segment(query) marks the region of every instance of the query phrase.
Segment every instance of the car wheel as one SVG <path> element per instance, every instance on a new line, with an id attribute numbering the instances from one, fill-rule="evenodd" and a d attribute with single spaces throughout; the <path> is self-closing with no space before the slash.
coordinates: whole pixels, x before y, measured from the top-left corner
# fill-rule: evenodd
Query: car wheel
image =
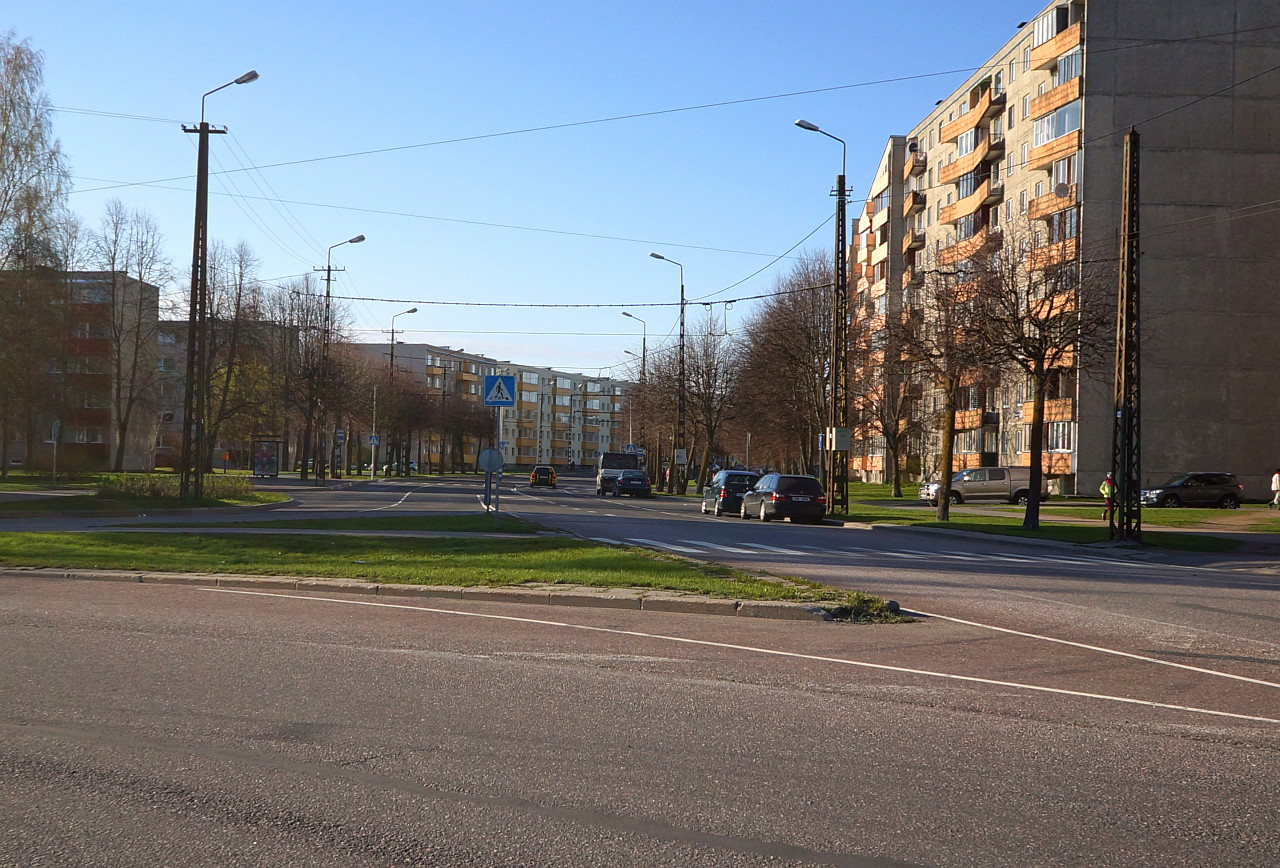
<path id="1" fill-rule="evenodd" d="M 1159 502 L 1159 506 L 1166 508 L 1175 508 L 1180 506 L 1181 502 L 1177 495 L 1173 494 L 1167 494 L 1160 498 Z"/>
<path id="2" fill-rule="evenodd" d="M 739 515 L 741 519 L 748 520 L 750 517 L 748 513 L 747 507 L 744 500 L 740 506 Z"/>
<path id="3" fill-rule="evenodd" d="M 1227 494 L 1222 497 L 1219 503 L 1219 508 L 1226 509 L 1236 509 L 1239 504 L 1237 497 L 1235 495 Z"/>
<path id="4" fill-rule="evenodd" d="M 719 517 L 723 515 L 723 509 L 718 500 L 715 506 L 714 506 L 712 511 L 714 516 Z"/>
<path id="5" fill-rule="evenodd" d="M 618 486 L 614 486 L 613 491 L 613 495 L 616 497 L 620 497 L 622 493 Z"/>
<path id="6" fill-rule="evenodd" d="M 1015 494 L 1014 503 L 1019 506 L 1026 506 L 1029 502 L 1029 494 L 1026 492 L 1019 492 Z"/>
<path id="7" fill-rule="evenodd" d="M 948 498 L 950 504 L 955 505 L 962 503 L 960 496 L 957 492 L 950 492 Z"/>
<path id="8" fill-rule="evenodd" d="M 700 511 L 702 515 L 709 514 L 704 500 L 700 506 Z"/>
<path id="9" fill-rule="evenodd" d="M 766 506 L 764 502 L 761 502 L 759 512 L 759 517 L 762 522 L 767 522 L 771 520 L 771 516 L 769 516 L 766 510 Z"/>

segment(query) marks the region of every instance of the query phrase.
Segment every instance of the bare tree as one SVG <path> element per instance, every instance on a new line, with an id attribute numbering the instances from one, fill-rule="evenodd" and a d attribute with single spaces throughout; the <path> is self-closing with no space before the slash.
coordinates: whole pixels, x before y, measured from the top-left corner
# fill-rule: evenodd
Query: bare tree
<path id="1" fill-rule="evenodd" d="M 1043 229 L 1025 224 L 1005 226 L 1003 246 L 990 247 L 974 262 L 978 324 L 988 363 L 1018 372 L 1029 380 L 1033 408 L 1030 429 L 1030 494 L 1022 527 L 1033 530 L 1039 526 L 1039 494 L 1042 489 L 1046 398 L 1072 395 L 1081 355 L 1097 352 L 1107 343 L 1114 325 L 1114 271 L 1105 265 L 1080 263 L 1076 211 L 1071 207 L 1054 216 Z"/>
<path id="2" fill-rule="evenodd" d="M 92 328 L 102 328 L 107 342 L 111 370 L 110 401 L 116 432 L 116 450 L 113 466 L 116 473 L 123 470 L 132 422 L 137 410 L 153 408 L 156 395 L 156 339 L 159 326 L 158 303 L 159 289 L 173 278 L 172 267 L 162 250 L 162 238 L 152 218 L 141 211 L 130 211 L 117 199 L 108 203 L 99 229 L 89 237 L 94 264 L 102 271 L 105 289 L 104 322 L 87 324 Z"/>
<path id="3" fill-rule="evenodd" d="M 716 319 L 713 312 L 709 312 L 696 327 L 686 346 L 686 403 L 691 423 L 702 446 L 702 452 L 696 487 L 699 492 L 706 484 L 710 462 L 714 447 L 724 425 L 733 412 L 737 395 L 738 347 Z"/>
<path id="4" fill-rule="evenodd" d="M 815 467 L 817 458 L 817 433 L 825 427 L 829 390 L 832 265 L 828 253 L 805 254 L 790 273 L 777 279 L 771 297 L 763 301 L 744 326 L 740 382 L 745 385 L 739 397 L 740 415 L 747 430 L 753 432 L 753 453 L 769 457 L 767 463 L 775 467 L 808 472 Z"/>
<path id="5" fill-rule="evenodd" d="M 11 268 L 16 261 L 30 268 L 39 265 L 62 267 L 54 236 L 63 217 L 62 209 L 69 173 L 59 142 L 53 135 L 49 100 L 43 88 L 43 54 L 32 48 L 29 40 L 18 41 L 13 30 L 0 37 L 0 268 Z"/>

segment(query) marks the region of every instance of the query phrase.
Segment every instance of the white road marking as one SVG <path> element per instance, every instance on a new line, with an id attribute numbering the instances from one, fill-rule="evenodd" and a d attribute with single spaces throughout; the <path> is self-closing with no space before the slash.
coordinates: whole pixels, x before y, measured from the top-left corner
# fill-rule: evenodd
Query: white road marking
<path id="1" fill-rule="evenodd" d="M 776 553 L 794 555 L 799 555 L 803 553 L 795 550 L 754 543 L 744 543 L 742 544 L 751 548 Z"/>
<path id="2" fill-rule="evenodd" d="M 608 538 L 589 538 L 593 541 L 595 541 L 610 545 L 620 545 L 623 543 L 621 541 Z"/>
<path id="3" fill-rule="evenodd" d="M 689 540 L 679 540 L 681 542 L 693 545 L 703 546 L 715 550 L 729 553 L 744 554 L 755 554 L 751 549 L 740 548 L 703 541 Z"/>
<path id="4" fill-rule="evenodd" d="M 1269 687 L 1280 688 L 1279 683 L 1168 661 L 1153 657 L 1066 640 L 1048 636 L 1020 631 L 943 615 L 914 610 L 909 613 L 951 622 L 1047 642 L 1065 645 L 1109 655 L 1124 657 L 1141 661 L 1190 671 Z"/>
<path id="5" fill-rule="evenodd" d="M 640 544 L 646 546 L 650 546 L 682 553 L 698 554 L 702 553 L 700 549 L 695 549 L 657 541 L 653 540 L 636 538 L 629 538 L 628 541 Z"/>
<path id="6" fill-rule="evenodd" d="M 904 667 L 848 659 L 682 637 L 530 618 L 353 599 L 345 599 L 222 588 L 196 588 L 201 591 L 289 599 L 314 602 L 385 608 L 521 623 L 641 638 L 833 664 L 1036 692 L 1257 722 L 1280 725 L 1279 719 L 1095 693 Z"/>

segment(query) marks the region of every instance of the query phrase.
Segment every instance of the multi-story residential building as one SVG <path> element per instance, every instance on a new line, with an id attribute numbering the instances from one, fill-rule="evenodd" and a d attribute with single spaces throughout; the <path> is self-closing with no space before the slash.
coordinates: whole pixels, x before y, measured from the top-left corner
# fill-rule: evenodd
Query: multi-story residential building
<path id="1" fill-rule="evenodd" d="M 52 333 L 43 348 L 43 362 L 33 358 L 29 363 L 44 368 L 40 375 L 48 392 L 30 411 L 35 414 L 34 438 L 19 428 L 12 428 L 6 450 L 11 467 L 33 463 L 43 469 L 53 468 L 54 460 L 63 471 L 108 471 L 116 466 L 117 455 L 123 470 L 148 470 L 154 466 L 154 443 L 158 421 L 156 415 L 157 363 L 158 287 L 117 272 L 59 272 L 51 275 L 57 286 L 60 336 Z M 34 382 L 39 368 L 32 368 L 29 373 Z"/>
<path id="2" fill-rule="evenodd" d="M 1251 496 L 1263 496 L 1280 454 L 1280 415 L 1272 385 L 1280 379 L 1280 310 L 1277 306 L 1280 213 L 1270 205 L 1280 181 L 1277 125 L 1280 120 L 1280 37 L 1274 5 L 1240 0 L 1070 0 L 1044 7 L 957 89 L 944 97 L 901 140 L 891 137 L 854 236 L 851 276 L 875 320 L 897 298 L 907 303 L 929 273 L 962 269 L 989 243 L 1022 245 L 1027 269 L 1114 262 L 1121 216 L 1123 135 L 1133 126 L 1140 134 L 1142 483 L 1153 483 L 1179 471 L 1213 469 L 1239 474 Z M 1114 409 L 1111 362 L 1078 358 L 1057 373 L 1045 416 L 1045 468 L 1058 492 L 1093 491 L 1111 464 Z M 1005 371 L 961 384 L 955 466 L 1029 463 L 1030 394 L 1025 378 Z M 927 434 L 916 447 L 927 473 L 938 452 Z M 861 470 L 872 477 L 881 472 L 872 443 L 864 447 Z M 921 419 L 937 405 L 925 395 Z"/>
<path id="3" fill-rule="evenodd" d="M 423 344 L 396 344 L 394 362 L 396 374 L 407 378 L 429 397 L 439 396 L 442 401 L 453 395 L 475 405 L 483 405 L 484 377 L 496 374 L 515 376 L 516 406 L 504 409 L 501 443 L 508 468 L 548 464 L 563 468 L 591 465 L 600 451 L 622 451 L 626 443 L 621 400 L 629 384 L 620 381 L 503 361 L 446 347 Z M 438 464 L 445 445 L 429 438 L 413 451 L 426 463 Z M 384 365 L 392 364 L 389 344 L 363 344 L 357 345 Z M 477 451 L 488 446 L 478 438 L 465 442 L 461 464 L 474 467 Z"/>

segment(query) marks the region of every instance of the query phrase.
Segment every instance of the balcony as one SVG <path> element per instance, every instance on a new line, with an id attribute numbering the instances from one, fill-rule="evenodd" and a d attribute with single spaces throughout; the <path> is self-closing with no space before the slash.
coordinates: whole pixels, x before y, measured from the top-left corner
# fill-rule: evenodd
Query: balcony
<path id="1" fill-rule="evenodd" d="M 918 150 L 913 152 L 908 153 L 905 160 L 904 173 L 904 179 L 911 176 L 922 174 L 927 170 L 928 164 L 927 154 L 922 151 Z"/>
<path id="2" fill-rule="evenodd" d="M 1028 218 L 1032 220 L 1043 220 L 1065 209 L 1073 206 L 1076 201 L 1076 186 L 1072 184 L 1066 197 L 1059 197 L 1054 191 L 1031 200 L 1028 207 Z"/>
<path id="3" fill-rule="evenodd" d="M 922 248 L 925 244 L 925 237 L 923 232 L 914 228 L 910 228 L 906 234 L 903 241 L 903 252 Z"/>
<path id="4" fill-rule="evenodd" d="M 926 203 L 926 198 L 924 193 L 920 191 L 912 191 L 907 193 L 904 199 L 904 218 L 909 218 L 924 210 Z"/>
<path id="5" fill-rule="evenodd" d="M 1003 153 L 1005 145 L 1003 137 L 994 139 L 988 139 L 983 142 L 972 152 L 941 168 L 939 175 L 939 182 L 943 184 L 955 183 L 960 177 L 978 167 L 984 160 L 995 159 Z"/>
<path id="6" fill-rule="evenodd" d="M 1076 258 L 1077 250 L 1077 238 L 1068 238 L 1061 241 L 1030 250 L 1026 254 L 1025 264 L 1027 269 L 1031 271 L 1045 270 L 1062 265 Z"/>
<path id="7" fill-rule="evenodd" d="M 984 425 L 984 410 L 980 409 L 974 409 L 957 411 L 955 418 L 955 431 L 978 429 Z"/>
<path id="8" fill-rule="evenodd" d="M 1031 118 L 1040 118 L 1073 101 L 1080 98 L 1082 89 L 1082 79 L 1078 76 L 1033 99 L 1030 104 Z"/>
<path id="9" fill-rule="evenodd" d="M 1030 170 L 1045 170 L 1050 168 L 1055 160 L 1064 158 L 1077 152 L 1080 148 L 1081 133 L 1077 130 L 1031 149 L 1026 168 Z"/>
<path id="10" fill-rule="evenodd" d="M 987 118 L 1003 109 L 1007 97 L 1005 93 L 995 95 L 992 88 L 988 87 L 976 103 L 971 105 L 968 111 L 953 121 L 944 125 L 941 131 L 941 142 L 945 144 L 956 141 L 960 136 L 974 129 Z"/>
<path id="11" fill-rule="evenodd" d="M 938 261 L 939 265 L 948 266 L 975 256 L 989 241 L 996 242 L 1001 237 L 985 228 L 973 236 L 943 249 L 939 253 Z"/>
<path id="12" fill-rule="evenodd" d="M 990 194 L 990 182 L 988 178 L 972 194 L 942 209 L 939 215 L 940 222 L 947 224 L 954 224 L 960 219 L 976 212 L 979 208 L 988 203 L 988 198 Z"/>
<path id="13" fill-rule="evenodd" d="M 1054 38 L 1037 47 L 1033 48 L 1030 56 L 1031 68 L 1038 70 L 1048 69 L 1054 65 L 1059 57 L 1082 43 L 1083 35 L 1083 21 L 1080 21 L 1057 34 Z"/>
<path id="14" fill-rule="evenodd" d="M 1074 421 L 1074 399 L 1069 398 L 1048 399 L 1045 401 L 1043 422 Z M 1022 406 L 1023 419 L 1029 422 L 1033 416 L 1033 402 L 1025 402 Z"/>

